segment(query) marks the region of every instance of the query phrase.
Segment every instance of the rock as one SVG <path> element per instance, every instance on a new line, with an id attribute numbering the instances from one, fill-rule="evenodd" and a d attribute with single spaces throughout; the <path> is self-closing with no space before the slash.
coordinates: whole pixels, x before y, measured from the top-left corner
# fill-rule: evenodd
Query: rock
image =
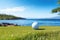
<path id="1" fill-rule="evenodd" d="M 17 24 L 9 23 L 0 23 L 0 26 L 8 27 L 9 26 L 19 26 Z"/>

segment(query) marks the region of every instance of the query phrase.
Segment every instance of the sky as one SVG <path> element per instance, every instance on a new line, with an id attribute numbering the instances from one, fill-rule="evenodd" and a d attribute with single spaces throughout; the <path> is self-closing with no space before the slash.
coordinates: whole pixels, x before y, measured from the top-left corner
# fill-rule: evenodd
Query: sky
<path id="1" fill-rule="evenodd" d="M 56 14 L 52 14 L 51 10 L 52 12 L 52 8 L 53 9 L 57 7 L 58 6 L 57 1 L 58 0 L 0 0 L 0 14 L 4 14 L 13 15 L 20 17 L 27 18 L 49 18 L 59 16 Z"/>

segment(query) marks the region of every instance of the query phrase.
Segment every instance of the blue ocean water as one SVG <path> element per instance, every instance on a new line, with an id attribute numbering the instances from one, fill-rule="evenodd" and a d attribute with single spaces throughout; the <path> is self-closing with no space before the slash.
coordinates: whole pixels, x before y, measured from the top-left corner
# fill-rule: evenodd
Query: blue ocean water
<path id="1" fill-rule="evenodd" d="M 10 23 L 17 24 L 23 26 L 31 26 L 34 21 L 35 23 L 35 21 L 39 23 L 40 26 L 60 26 L 60 19 L 26 19 L 22 20 L 0 20 L 0 23 Z"/>

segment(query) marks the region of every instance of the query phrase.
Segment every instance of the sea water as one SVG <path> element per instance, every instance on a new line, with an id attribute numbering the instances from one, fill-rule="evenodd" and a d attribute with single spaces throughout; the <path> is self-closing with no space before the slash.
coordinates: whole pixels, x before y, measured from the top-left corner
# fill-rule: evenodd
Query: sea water
<path id="1" fill-rule="evenodd" d="M 16 24 L 22 26 L 31 26 L 34 21 L 35 23 L 35 21 L 39 23 L 40 26 L 60 26 L 60 19 L 22 19 L 24 20 L 20 19 L 18 20 L 0 20 L 0 23 L 11 23 Z"/>

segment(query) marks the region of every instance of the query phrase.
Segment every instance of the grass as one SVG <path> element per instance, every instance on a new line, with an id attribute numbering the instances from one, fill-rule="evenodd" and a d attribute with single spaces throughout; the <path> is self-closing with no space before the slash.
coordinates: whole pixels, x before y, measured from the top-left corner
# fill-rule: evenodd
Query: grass
<path id="1" fill-rule="evenodd" d="M 42 26 L 38 29 L 40 30 L 35 30 L 30 27 L 26 26 L 26 27 L 21 26 L 18 26 L 14 27 L 0 27 L 0 40 L 60 40 L 60 27 L 58 26 Z"/>

